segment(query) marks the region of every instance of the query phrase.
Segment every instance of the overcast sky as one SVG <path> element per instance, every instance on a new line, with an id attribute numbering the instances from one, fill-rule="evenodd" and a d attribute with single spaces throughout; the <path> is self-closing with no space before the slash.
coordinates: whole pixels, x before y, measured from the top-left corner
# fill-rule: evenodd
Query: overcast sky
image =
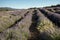
<path id="1" fill-rule="evenodd" d="M 0 7 L 7 7 L 16 8 L 20 8 L 20 9 L 24 8 L 37 7 L 41 7 L 53 5 L 60 4 L 60 0 L 0 0 Z"/>

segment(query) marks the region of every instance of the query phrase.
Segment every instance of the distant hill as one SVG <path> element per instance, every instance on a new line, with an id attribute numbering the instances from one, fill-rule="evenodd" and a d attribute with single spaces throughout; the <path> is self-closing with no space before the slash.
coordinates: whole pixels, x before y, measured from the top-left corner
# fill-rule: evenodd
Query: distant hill
<path id="1" fill-rule="evenodd" d="M 60 7 L 60 4 L 56 5 L 52 5 L 51 7 Z"/>
<path id="2" fill-rule="evenodd" d="M 0 7 L 0 11 L 8 11 L 17 10 L 12 8 L 7 7 Z"/>
<path id="3" fill-rule="evenodd" d="M 60 7 L 60 4 L 56 4 L 58 5 L 53 5 L 45 7 L 46 8 L 56 7 Z"/>

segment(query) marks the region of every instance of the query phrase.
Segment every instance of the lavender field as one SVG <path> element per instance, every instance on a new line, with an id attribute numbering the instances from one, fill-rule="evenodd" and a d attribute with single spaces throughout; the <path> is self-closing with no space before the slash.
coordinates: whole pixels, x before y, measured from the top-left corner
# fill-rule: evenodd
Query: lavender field
<path id="1" fill-rule="evenodd" d="M 7 9 L 1 9 L 0 7 L 0 40 L 60 40 L 60 6 L 50 6 L 50 7 L 36 8 L 22 9 L 9 9 L 11 10 Z"/>

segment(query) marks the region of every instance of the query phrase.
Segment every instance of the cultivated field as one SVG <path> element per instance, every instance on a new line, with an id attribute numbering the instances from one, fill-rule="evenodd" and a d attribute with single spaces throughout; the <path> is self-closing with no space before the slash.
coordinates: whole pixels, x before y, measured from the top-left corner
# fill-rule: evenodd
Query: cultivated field
<path id="1" fill-rule="evenodd" d="M 22 9 L 18 9 L 20 10 L 16 9 L 15 11 L 15 9 L 11 10 L 5 10 L 7 9 L 3 10 L 1 8 L 0 13 L 0 40 L 60 40 L 60 6 L 53 6 L 55 7 L 50 7 L 36 8 Z"/>

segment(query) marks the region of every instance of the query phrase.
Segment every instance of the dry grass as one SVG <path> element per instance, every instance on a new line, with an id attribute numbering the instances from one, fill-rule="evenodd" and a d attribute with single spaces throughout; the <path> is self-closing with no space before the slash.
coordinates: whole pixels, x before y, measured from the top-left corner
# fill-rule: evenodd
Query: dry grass
<path id="1" fill-rule="evenodd" d="M 5 15 L 0 16 L 0 32 L 1 32 L 7 28 L 11 27 L 11 24 L 12 26 L 15 22 L 16 21 L 20 19 L 22 17 L 20 16 L 15 16 L 5 13 Z"/>

